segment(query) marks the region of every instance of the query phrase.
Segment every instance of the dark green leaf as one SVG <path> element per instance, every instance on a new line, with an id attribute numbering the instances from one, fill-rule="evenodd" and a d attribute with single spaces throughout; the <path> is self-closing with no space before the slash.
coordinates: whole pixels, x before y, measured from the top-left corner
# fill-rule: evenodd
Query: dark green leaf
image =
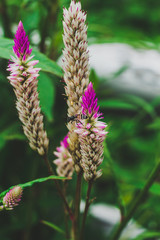
<path id="1" fill-rule="evenodd" d="M 34 49 L 33 49 L 32 53 L 35 55 L 35 59 L 38 60 L 39 60 L 39 62 L 36 66 L 41 68 L 43 70 L 41 71 L 49 72 L 60 77 L 63 75 L 62 71 L 59 65 L 55 62 L 45 56 L 45 55 Z M 0 38 L 0 56 L 1 58 L 10 59 L 10 56 L 13 55 L 14 55 L 12 48 L 14 43 L 13 44 L 13 40 L 5 38 Z"/>
<path id="2" fill-rule="evenodd" d="M 9 0 L 8 2 L 7 0 L 7 5 L 10 6 L 15 5 L 16 6 L 20 6 L 22 2 L 22 0 Z"/>
<path id="3" fill-rule="evenodd" d="M 159 96 L 155 98 L 154 98 L 151 103 L 151 105 L 155 107 L 160 106 L 160 96 Z"/>
<path id="4" fill-rule="evenodd" d="M 144 232 L 132 240 L 142 240 L 149 239 L 149 240 L 154 237 L 160 237 L 160 232 Z"/>
<path id="5" fill-rule="evenodd" d="M 0 149 L 2 149 L 4 147 L 7 140 L 23 140 L 25 139 L 24 134 L 23 136 L 20 132 L 19 134 L 19 124 L 17 123 L 13 123 L 15 124 L 10 125 L 5 129 L 1 132 L 0 133 Z"/>
<path id="6" fill-rule="evenodd" d="M 125 185 L 131 186 L 130 187 L 130 188 L 135 189 L 143 189 L 145 185 L 145 181 L 140 179 L 135 179 L 129 172 L 121 170 L 121 174 L 123 174 L 123 181 L 125 181 Z M 149 191 L 151 194 L 160 195 L 160 184 L 158 183 L 153 183 L 153 184 L 149 189 Z M 114 168 L 116 168 L 115 166 L 114 164 Z"/>
<path id="7" fill-rule="evenodd" d="M 140 107 L 146 112 L 152 116 L 154 119 L 155 115 L 154 107 L 149 103 L 142 98 L 134 95 L 124 94 L 126 95 L 122 95 L 125 96 L 127 99 L 127 101 L 135 105 L 136 106 Z"/>
<path id="8" fill-rule="evenodd" d="M 94 88 L 95 89 L 97 89 L 99 82 L 98 76 L 97 75 L 94 69 L 91 69 L 89 79 L 90 77 L 90 81 L 92 81 Z"/>
<path id="9" fill-rule="evenodd" d="M 160 130 L 160 118 L 156 118 L 152 123 L 148 125 L 148 127 L 149 129 Z"/>
<path id="10" fill-rule="evenodd" d="M 40 75 L 38 85 L 40 99 L 40 103 L 42 110 L 50 122 L 51 121 L 53 120 L 53 108 L 55 97 L 55 90 L 54 85 L 51 79 L 46 73 L 40 72 Z"/>
<path id="11" fill-rule="evenodd" d="M 34 54 L 36 59 L 40 61 L 39 62 L 36 66 L 41 68 L 42 70 L 42 71 L 51 73 L 59 77 L 62 77 L 63 73 L 60 66 L 55 62 L 50 59 L 43 54 L 38 51 L 34 49 L 33 49 L 32 53 Z"/>
<path id="12" fill-rule="evenodd" d="M 125 102 L 120 99 L 112 99 L 110 100 L 99 100 L 98 103 L 100 106 L 100 107 L 104 108 L 119 109 L 135 110 L 136 110 L 137 107 L 135 105 Z"/>

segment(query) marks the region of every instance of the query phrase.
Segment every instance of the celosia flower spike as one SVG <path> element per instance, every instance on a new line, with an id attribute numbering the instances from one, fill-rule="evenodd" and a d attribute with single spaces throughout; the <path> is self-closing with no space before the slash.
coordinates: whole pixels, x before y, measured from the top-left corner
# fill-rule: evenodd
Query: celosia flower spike
<path id="1" fill-rule="evenodd" d="M 30 61 L 33 56 L 30 56 L 32 49 L 29 49 L 29 44 L 28 37 L 25 32 L 21 21 L 18 26 L 14 41 L 15 43 L 13 47 L 13 50 L 15 54 L 15 57 L 11 57 L 12 62 L 9 63 L 7 71 L 10 71 L 10 75 L 8 78 L 11 84 L 14 88 L 14 91 L 17 98 L 16 106 L 19 114 L 19 118 L 23 125 L 23 130 L 29 141 L 29 145 L 33 150 L 37 150 L 40 155 L 44 155 L 47 152 L 49 143 L 46 132 L 43 128 L 43 117 L 41 113 L 41 109 L 39 105 L 38 91 L 37 88 L 38 82 L 37 78 L 39 75 L 40 68 L 33 68 L 39 61 L 35 60 L 34 61 Z"/>
<path id="2" fill-rule="evenodd" d="M 25 62 L 25 60 L 29 55 L 30 57 L 30 55 L 32 51 L 32 49 L 29 50 L 29 44 L 28 35 L 27 37 L 22 23 L 21 21 L 20 21 L 18 26 L 14 41 L 15 45 L 13 46 L 13 50 L 15 54 L 18 58 L 22 58 Z"/>
<path id="3" fill-rule="evenodd" d="M 68 135 L 64 137 L 63 141 L 60 142 L 60 147 L 57 147 L 56 152 L 55 150 L 54 154 L 57 158 L 57 159 L 53 161 L 56 166 L 57 164 L 57 174 L 60 176 L 67 177 L 71 177 L 73 173 L 74 168 L 73 167 L 73 163 L 72 158 L 69 152 L 68 147 L 69 149 L 68 139 Z"/>
<path id="4" fill-rule="evenodd" d="M 86 19 L 86 13 L 81 10 L 81 3 L 79 2 L 72 1 L 68 10 L 64 8 L 63 13 L 64 20 L 63 23 L 64 34 L 63 35 L 63 39 L 65 47 L 63 53 L 63 58 L 64 80 L 66 84 L 65 89 L 67 98 L 68 110 L 68 117 L 74 116 L 77 114 L 81 114 L 82 95 L 88 85 L 89 81 L 89 54 L 87 48 L 88 47 L 87 40 L 87 27 L 85 23 Z M 73 159 L 76 172 L 78 172 L 81 170 L 80 163 L 81 154 L 80 153 L 80 147 L 78 137 L 74 131 L 76 127 L 75 122 L 71 122 L 67 124 L 69 132 L 69 148 Z"/>
<path id="5" fill-rule="evenodd" d="M 82 99 L 82 113 L 86 115 L 88 117 L 92 117 L 96 119 L 98 117 L 102 115 L 102 113 L 98 112 L 99 110 L 99 106 L 97 104 L 98 98 L 94 98 L 96 97 L 96 94 L 93 88 L 93 86 L 91 82 L 90 82 L 88 86 L 87 90 L 83 96 Z"/>
<path id="6" fill-rule="evenodd" d="M 91 82 L 88 86 L 86 91 L 82 98 L 82 113 L 86 115 L 87 117 L 88 118 L 84 119 L 82 123 L 78 123 L 75 132 L 79 135 L 81 151 L 82 158 L 80 162 L 84 172 L 84 177 L 86 181 L 91 181 L 101 176 L 101 170 L 97 171 L 98 166 L 102 163 L 103 159 L 103 142 L 105 139 L 107 132 L 105 131 L 106 125 L 103 121 L 99 121 L 99 117 L 103 114 L 97 111 L 99 111 L 99 107 L 97 104 L 97 100 L 95 92 L 92 84 Z"/>
<path id="7" fill-rule="evenodd" d="M 18 205 L 18 204 L 21 200 L 22 193 L 23 191 L 21 187 L 20 186 L 16 186 L 14 187 L 4 196 L 3 201 L 3 205 L 4 209 L 8 210 L 12 210 L 14 207 Z"/>

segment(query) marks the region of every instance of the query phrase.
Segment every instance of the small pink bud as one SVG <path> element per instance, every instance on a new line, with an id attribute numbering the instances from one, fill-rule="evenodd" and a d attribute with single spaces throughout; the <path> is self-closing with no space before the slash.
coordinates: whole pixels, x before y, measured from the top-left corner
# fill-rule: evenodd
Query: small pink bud
<path id="1" fill-rule="evenodd" d="M 16 206 L 17 206 L 21 199 L 22 193 L 23 191 L 21 187 L 20 186 L 16 186 L 14 187 L 4 196 L 3 201 L 4 208 L 7 210 L 11 210 Z"/>

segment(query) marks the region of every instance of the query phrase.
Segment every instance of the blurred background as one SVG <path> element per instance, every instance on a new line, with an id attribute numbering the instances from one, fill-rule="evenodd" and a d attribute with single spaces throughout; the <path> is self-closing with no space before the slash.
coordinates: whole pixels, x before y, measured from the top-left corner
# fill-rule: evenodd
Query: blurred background
<path id="1" fill-rule="evenodd" d="M 120 219 L 120 210 L 123 215 L 129 204 L 143 186 L 156 163 L 156 158 L 159 154 L 160 108 L 160 55 L 159 50 L 160 44 L 160 2 L 156 0 L 114 0 L 110 1 L 88 0 L 81 0 L 83 10 L 87 11 L 88 33 L 88 41 L 90 53 L 90 79 L 93 83 L 99 100 L 100 108 L 104 115 L 104 120 L 108 125 L 108 134 L 105 144 L 104 160 L 102 165 L 103 171 L 102 177 L 95 182 L 91 197 L 96 197 L 91 209 L 87 223 L 86 239 L 106 239 L 113 226 Z M 8 47 L 8 38 L 13 39 L 19 20 L 23 22 L 25 30 L 28 35 L 33 48 L 39 51 L 60 64 L 63 45 L 62 36 L 62 30 L 63 7 L 69 8 L 70 0 L 0 0 L 0 110 L 0 191 L 3 191 L 11 186 L 38 178 L 47 176 L 47 170 L 42 160 L 38 155 L 29 148 L 21 126 L 15 106 L 15 98 L 13 90 L 7 79 L 8 74 L 6 70 L 8 62 L 5 52 Z M 54 230 L 42 224 L 40 220 L 46 220 L 64 228 L 63 221 L 63 210 L 61 202 L 52 183 L 50 181 L 35 185 L 31 188 L 26 188 L 20 206 L 14 210 L 0 213 L 0 239 L 7 240 L 30 240 L 35 239 L 59 240 L 61 236 Z M 66 115 L 67 111 L 66 100 L 64 96 L 64 85 L 61 70 L 57 73 L 41 71 L 39 79 L 40 100 L 45 119 L 45 124 L 50 141 L 49 156 L 51 163 L 54 159 L 53 152 L 67 132 L 66 123 Z M 143 204 L 135 213 L 133 222 L 134 226 L 129 235 L 124 235 L 121 239 L 136 239 L 136 235 L 144 231 L 151 233 L 160 231 L 160 207 L 159 200 L 160 194 L 159 177 L 145 198 Z M 69 199 L 71 202 L 75 187 L 76 177 L 75 174 L 69 184 L 68 191 Z M 87 184 L 83 182 L 82 198 L 85 199 Z M 157 237 L 142 238 L 137 239 L 158 239 Z"/>

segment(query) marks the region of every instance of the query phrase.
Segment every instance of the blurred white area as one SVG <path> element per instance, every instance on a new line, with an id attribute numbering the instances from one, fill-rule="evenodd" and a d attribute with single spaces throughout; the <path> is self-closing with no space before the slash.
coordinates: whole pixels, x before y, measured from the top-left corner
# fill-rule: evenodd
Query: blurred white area
<path id="1" fill-rule="evenodd" d="M 116 88 L 124 90 L 128 90 L 149 96 L 153 96 L 160 95 L 160 53 L 155 50 L 137 49 L 130 46 L 126 44 L 116 43 L 109 43 L 105 44 L 96 44 L 89 46 L 90 56 L 90 67 L 94 69 L 99 77 L 104 78 L 111 79 L 108 83 Z M 121 73 L 114 76 L 119 70 Z"/>
<path id="2" fill-rule="evenodd" d="M 91 205 L 90 209 L 90 213 L 94 216 L 97 216 L 95 217 L 100 219 L 100 220 L 108 222 L 114 225 L 115 224 L 119 222 L 120 220 L 120 213 L 119 209 L 110 205 L 102 204 L 103 203 L 99 204 Z"/>
<path id="3" fill-rule="evenodd" d="M 99 76 L 104 78 L 108 75 L 112 74 L 117 71 L 125 65 L 132 67 L 135 69 L 146 69 L 151 71 L 155 71 L 158 74 L 160 74 L 160 53 L 159 53 L 155 50 L 148 50 L 136 49 L 126 44 L 118 43 L 108 43 L 106 44 L 96 44 L 89 46 L 90 56 L 90 64 L 92 68 L 94 68 Z"/>
<path id="4" fill-rule="evenodd" d="M 40 35 L 38 30 L 33 30 L 35 31 L 32 31 L 30 38 L 32 43 L 36 45 L 40 43 L 41 39 Z"/>
<path id="5" fill-rule="evenodd" d="M 106 234 L 106 237 L 110 234 L 114 227 L 114 226 L 120 222 L 120 213 L 119 209 L 111 205 L 106 204 L 102 203 L 98 203 L 100 204 L 95 204 L 91 205 L 89 210 L 89 214 L 96 219 L 96 226 L 102 231 Z M 135 221 L 131 220 L 126 227 L 122 233 L 120 238 L 118 239 L 120 240 L 124 240 L 133 239 L 139 235 L 146 231 L 146 230 L 136 223 Z M 81 203 L 81 212 L 85 211 L 84 210 L 84 206 L 85 204 L 83 200 Z"/>
<path id="6" fill-rule="evenodd" d="M 98 76 L 101 78 L 106 79 L 107 83 L 114 88 L 139 94 L 145 95 L 149 97 L 152 97 L 160 95 L 160 54 L 157 50 L 139 49 L 134 48 L 129 45 L 120 43 L 107 43 L 103 44 L 94 44 L 89 46 L 90 60 L 90 68 L 93 68 Z M 59 64 L 62 65 L 62 56 L 58 61 Z"/>

